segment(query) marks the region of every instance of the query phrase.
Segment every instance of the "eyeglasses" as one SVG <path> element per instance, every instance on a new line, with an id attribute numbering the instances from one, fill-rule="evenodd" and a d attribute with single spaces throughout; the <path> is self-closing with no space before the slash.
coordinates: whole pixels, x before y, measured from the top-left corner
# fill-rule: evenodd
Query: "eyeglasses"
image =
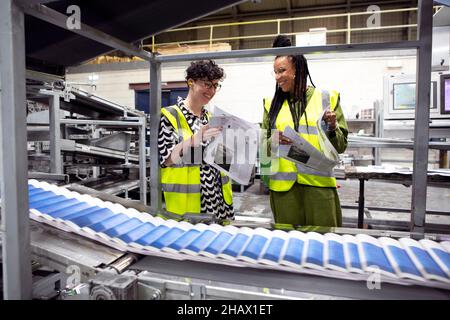
<path id="1" fill-rule="evenodd" d="M 219 91 L 221 88 L 221 84 L 217 83 L 213 83 L 210 81 L 202 80 L 198 80 L 200 81 L 204 84 L 203 85 L 206 89 L 210 89 L 214 88 L 215 91 Z"/>

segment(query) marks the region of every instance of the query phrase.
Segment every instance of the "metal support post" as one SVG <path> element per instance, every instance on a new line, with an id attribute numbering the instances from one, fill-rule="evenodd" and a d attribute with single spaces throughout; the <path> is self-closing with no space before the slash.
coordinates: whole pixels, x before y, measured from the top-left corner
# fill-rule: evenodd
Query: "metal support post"
<path id="1" fill-rule="evenodd" d="M 100 167 L 98 166 L 93 166 L 92 169 L 92 177 L 94 178 L 98 178 L 100 174 Z M 92 138 L 97 139 L 101 138 L 100 137 L 100 129 L 95 127 L 93 128 L 92 129 Z"/>
<path id="2" fill-rule="evenodd" d="M 146 161 L 146 121 L 145 117 L 141 117 L 141 125 L 139 128 L 139 166 L 140 188 L 140 199 L 143 205 L 147 205 L 147 192 Z"/>
<path id="3" fill-rule="evenodd" d="M 428 156 L 429 133 L 430 93 L 431 70 L 432 28 L 433 2 L 428 0 L 420 0 L 418 7 L 418 36 L 419 46 L 417 50 L 416 99 L 416 103 L 414 135 L 414 143 L 412 187 L 411 218 L 410 228 L 411 232 L 423 234 L 425 226 L 426 198 L 427 194 L 427 178 Z"/>
<path id="4" fill-rule="evenodd" d="M 347 42 L 345 43 L 350 44 L 351 44 L 351 16 L 349 13 L 347 16 Z"/>
<path id="5" fill-rule="evenodd" d="M 26 95 L 25 80 L 25 49 L 24 14 L 17 6 L 14 0 L 0 1 L 0 40 L 1 106 L 0 110 L 1 130 L 1 149 L 0 154 L 1 170 L 1 180 L 2 229 L 3 287 L 4 299 L 32 299 L 32 285 L 30 251 L 29 209 L 28 202 L 27 163 Z"/>
<path id="6" fill-rule="evenodd" d="M 444 150 L 439 150 L 439 168 L 449 168 L 449 164 L 448 151 Z"/>
<path id="7" fill-rule="evenodd" d="M 161 185 L 160 176 L 161 176 L 159 163 L 158 140 L 159 125 L 161 112 L 161 63 L 151 59 L 150 66 L 150 140 L 150 206 L 153 214 L 154 213 L 160 212 L 162 207 Z"/>
<path id="8" fill-rule="evenodd" d="M 61 141 L 60 115 L 60 99 L 59 94 L 55 93 L 49 96 L 49 115 L 50 137 L 50 172 L 57 174 L 62 174 Z"/>
<path id="9" fill-rule="evenodd" d="M 378 100 L 374 103 L 375 117 L 375 129 L 374 127 L 375 137 L 381 138 L 383 134 L 383 123 L 382 110 L 382 106 L 379 100 Z M 374 151 L 375 159 L 375 165 L 381 165 L 381 149 L 379 148 L 375 148 L 375 153 Z"/>
<path id="10" fill-rule="evenodd" d="M 361 229 L 364 227 L 364 207 L 365 203 L 364 190 L 364 185 L 365 183 L 364 178 L 360 178 L 359 181 L 359 191 L 358 210 L 358 225 L 357 227 Z"/>

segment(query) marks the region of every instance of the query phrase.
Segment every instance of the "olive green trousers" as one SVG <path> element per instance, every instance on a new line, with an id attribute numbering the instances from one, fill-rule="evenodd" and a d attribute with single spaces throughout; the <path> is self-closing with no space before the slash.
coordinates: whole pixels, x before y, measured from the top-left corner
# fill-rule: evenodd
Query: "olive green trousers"
<path id="1" fill-rule="evenodd" d="M 316 187 L 295 183 L 289 191 L 283 192 L 278 192 L 270 190 L 270 202 L 272 211 L 274 215 L 275 224 L 288 224 L 304 226 L 342 227 L 342 213 L 339 199 L 336 188 L 328 187 Z"/>

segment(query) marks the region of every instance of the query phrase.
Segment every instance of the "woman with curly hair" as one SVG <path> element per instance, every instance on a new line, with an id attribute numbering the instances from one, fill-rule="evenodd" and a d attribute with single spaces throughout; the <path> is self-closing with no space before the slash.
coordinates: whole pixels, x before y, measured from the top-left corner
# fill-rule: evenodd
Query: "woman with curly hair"
<path id="1" fill-rule="evenodd" d="M 186 72 L 186 80 L 189 90 L 186 99 L 179 98 L 176 105 L 162 108 L 158 142 L 159 156 L 161 168 L 161 179 L 167 211 L 181 216 L 186 213 L 203 214 L 210 214 L 221 220 L 234 219 L 234 212 L 232 202 L 231 180 L 216 169 L 203 161 L 202 157 L 204 149 L 212 139 L 221 133 L 221 128 L 210 127 L 208 123 L 211 116 L 205 106 L 214 96 L 221 87 L 220 83 L 225 77 L 224 70 L 211 60 L 192 61 Z"/>

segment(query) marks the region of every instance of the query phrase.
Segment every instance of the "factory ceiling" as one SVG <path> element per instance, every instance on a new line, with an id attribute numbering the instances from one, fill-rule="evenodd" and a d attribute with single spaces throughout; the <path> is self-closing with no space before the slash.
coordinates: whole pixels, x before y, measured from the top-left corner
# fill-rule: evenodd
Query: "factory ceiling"
<path id="1" fill-rule="evenodd" d="M 371 5 L 378 5 L 381 9 L 409 7 L 417 7 L 417 0 L 323 0 L 251 0 L 237 4 L 195 21 L 194 24 L 203 24 L 210 21 L 251 20 L 267 18 L 271 17 L 284 18 L 295 16 L 308 15 L 312 14 L 317 15 L 332 11 L 337 13 L 357 11 L 361 11 Z M 436 4 L 447 2 L 450 0 L 439 0 Z"/>
<path id="2" fill-rule="evenodd" d="M 78 6 L 80 10 L 80 19 L 82 23 L 94 28 L 128 43 L 135 43 L 154 34 L 179 26 L 237 3 L 243 0 L 193 0 L 189 1 L 183 0 L 138 0 L 116 1 L 98 0 L 94 1 L 82 0 L 60 1 L 38 1 L 32 0 L 22 2 L 35 4 L 40 3 L 60 13 L 67 14 L 68 7 L 72 5 Z M 75 66 L 102 54 L 110 52 L 112 48 L 74 33 L 66 29 L 51 24 L 26 14 L 25 22 L 27 68 L 38 71 L 55 74 L 63 74 L 66 66 Z"/>

